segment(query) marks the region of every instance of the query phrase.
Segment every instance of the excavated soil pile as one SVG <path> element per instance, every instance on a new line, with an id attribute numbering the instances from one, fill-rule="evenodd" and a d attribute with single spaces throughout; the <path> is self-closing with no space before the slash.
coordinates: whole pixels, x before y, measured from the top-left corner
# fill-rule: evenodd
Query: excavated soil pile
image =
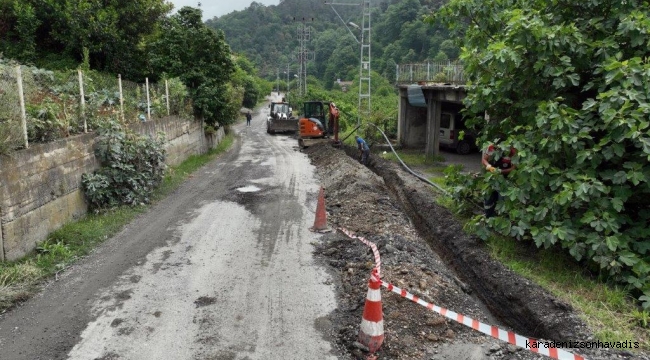
<path id="1" fill-rule="evenodd" d="M 310 158 L 325 190 L 329 226 L 345 228 L 377 244 L 381 254 L 383 279 L 428 301 L 486 323 L 499 326 L 529 337 L 559 341 L 576 341 L 592 339 L 585 326 L 568 305 L 556 299 L 537 286 L 520 277 L 489 257 L 482 244 L 475 238 L 463 233 L 461 224 L 444 208 L 435 203 L 435 194 L 430 187 L 390 162 L 374 157 L 367 168 L 355 161 L 356 149 L 348 148 L 343 151 L 326 144 L 319 144 L 304 150 Z M 540 359 L 544 357 L 491 338 L 441 316 L 397 295 L 382 289 L 382 297 L 386 338 L 378 354 L 383 359 Z M 329 319 L 339 355 L 344 358 L 365 358 L 365 349 L 355 342 L 361 321 L 369 277 L 374 261 L 370 247 L 337 232 L 324 235 L 315 250 L 318 258 L 328 266 L 334 276 L 339 306 Z M 625 352 L 582 350 L 577 351 L 591 359 L 646 358 Z"/>

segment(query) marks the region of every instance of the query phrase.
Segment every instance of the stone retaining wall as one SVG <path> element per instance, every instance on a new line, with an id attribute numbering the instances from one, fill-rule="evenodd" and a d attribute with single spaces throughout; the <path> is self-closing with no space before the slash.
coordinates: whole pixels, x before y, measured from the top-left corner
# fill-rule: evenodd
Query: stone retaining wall
<path id="1" fill-rule="evenodd" d="M 87 207 L 81 187 L 81 174 L 94 171 L 99 165 L 94 154 L 95 134 L 85 134 L 45 144 L 36 144 L 27 149 L 0 156 L 0 261 L 18 259 L 32 250 L 52 232 L 65 224 L 86 214 Z M 206 136 L 199 121 L 181 119 L 177 117 L 168 117 L 163 119 L 137 124 L 132 127 L 135 132 L 155 137 L 160 132 L 165 133 L 167 157 L 166 161 L 168 165 L 177 165 L 191 155 L 201 154 L 218 145 L 224 135 L 223 127 L 217 133 Z"/>

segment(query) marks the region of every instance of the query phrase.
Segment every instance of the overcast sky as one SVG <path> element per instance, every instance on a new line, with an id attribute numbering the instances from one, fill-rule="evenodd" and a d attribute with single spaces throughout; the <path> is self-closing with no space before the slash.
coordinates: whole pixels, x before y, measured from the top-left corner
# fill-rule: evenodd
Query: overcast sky
<path id="1" fill-rule="evenodd" d="M 174 5 L 174 9 L 173 13 L 184 6 L 188 6 L 197 7 L 199 2 L 201 3 L 201 8 L 203 11 L 203 20 L 205 21 L 216 16 L 221 16 L 230 13 L 230 12 L 242 10 L 248 7 L 254 1 L 250 0 L 205 0 L 201 1 L 197 0 L 167 0 Z M 258 0 L 255 2 L 267 5 L 275 5 L 279 4 L 279 0 Z"/>

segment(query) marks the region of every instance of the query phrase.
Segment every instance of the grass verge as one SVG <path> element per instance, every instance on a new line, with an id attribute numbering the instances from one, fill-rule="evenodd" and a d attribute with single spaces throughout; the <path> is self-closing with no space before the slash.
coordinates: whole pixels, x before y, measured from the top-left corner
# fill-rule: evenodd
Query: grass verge
<path id="1" fill-rule="evenodd" d="M 557 249 L 539 249 L 511 238 L 496 236 L 491 236 L 486 243 L 492 257 L 496 259 L 520 275 L 538 284 L 558 298 L 570 304 L 591 329 L 598 340 L 605 341 L 627 341 L 638 342 L 641 349 L 650 351 L 650 313 L 641 310 L 627 290 L 612 286 L 588 274 L 574 259 Z M 422 166 L 424 155 L 405 155 L 399 154 L 408 166 Z M 449 197 L 440 195 L 437 198 L 437 203 L 457 213 L 458 204 Z M 444 187 L 447 185 L 444 176 L 431 176 L 429 180 Z M 469 218 L 457 215 L 459 221 L 467 223 Z M 395 155 L 391 154 L 383 157 L 397 162 Z"/>
<path id="2" fill-rule="evenodd" d="M 427 157 L 423 154 L 421 150 L 414 150 L 409 149 L 405 150 L 395 150 L 404 163 L 409 166 L 426 167 L 428 171 L 432 167 L 431 172 L 440 170 L 445 168 L 437 164 L 445 161 L 444 157 L 439 155 L 435 157 Z M 393 161 L 398 161 L 394 153 L 389 151 L 381 156 L 385 159 Z"/>
<path id="3" fill-rule="evenodd" d="M 583 268 L 570 257 L 557 249 L 537 249 L 533 247 L 527 247 L 513 239 L 497 236 L 491 236 L 487 242 L 491 255 L 517 273 L 538 284 L 558 298 L 563 300 L 572 305 L 595 334 L 596 338 L 602 341 L 638 341 L 641 349 L 650 350 L 650 333 L 648 329 L 650 318 L 648 313 L 639 309 L 628 292 L 624 289 L 607 284 L 586 274 Z"/>
<path id="4" fill-rule="evenodd" d="M 117 233 L 138 215 L 146 211 L 150 205 L 133 207 L 123 206 L 98 214 L 89 214 L 78 221 L 69 223 L 53 233 L 31 253 L 18 261 L 0 263 L 0 314 L 18 303 L 27 299 L 38 289 L 41 282 L 53 276 L 57 277 L 58 273 L 88 253 L 99 244 Z M 189 175 L 231 147 L 234 140 L 233 135 L 227 135 L 217 147 L 205 154 L 191 156 L 178 166 L 170 167 L 162 183 L 155 192 L 153 198 L 155 202 L 165 197 L 175 190 Z"/>

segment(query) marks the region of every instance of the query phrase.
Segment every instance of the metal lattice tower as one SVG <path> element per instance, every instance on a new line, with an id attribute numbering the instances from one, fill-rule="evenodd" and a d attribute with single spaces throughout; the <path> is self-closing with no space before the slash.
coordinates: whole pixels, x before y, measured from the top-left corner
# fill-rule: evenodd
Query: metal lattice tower
<path id="1" fill-rule="evenodd" d="M 359 92 L 358 125 L 361 125 L 361 118 L 369 119 L 371 112 L 371 23 L 370 0 L 362 0 L 362 10 L 363 16 L 361 28 L 360 61 L 360 75 Z"/>
<path id="2" fill-rule="evenodd" d="M 311 27 L 306 25 L 303 21 L 298 27 L 299 52 L 297 56 L 299 65 L 298 78 L 298 91 L 301 96 L 307 94 L 307 62 L 309 59 L 309 53 L 307 50 L 307 42 L 309 42 L 311 38 Z"/>
<path id="3" fill-rule="evenodd" d="M 361 0 L 361 3 L 348 3 L 326 2 L 325 4 L 329 5 L 346 27 L 350 33 L 360 45 L 360 72 L 359 97 L 358 118 L 357 125 L 361 125 L 361 118 L 369 118 L 371 113 L 371 12 L 370 7 L 371 0 Z M 362 23 L 360 27 L 355 24 L 350 22 L 346 23 L 334 7 L 334 5 L 343 5 L 362 6 Z M 348 27 L 348 25 L 352 26 L 360 30 L 361 34 L 361 42 Z"/>

